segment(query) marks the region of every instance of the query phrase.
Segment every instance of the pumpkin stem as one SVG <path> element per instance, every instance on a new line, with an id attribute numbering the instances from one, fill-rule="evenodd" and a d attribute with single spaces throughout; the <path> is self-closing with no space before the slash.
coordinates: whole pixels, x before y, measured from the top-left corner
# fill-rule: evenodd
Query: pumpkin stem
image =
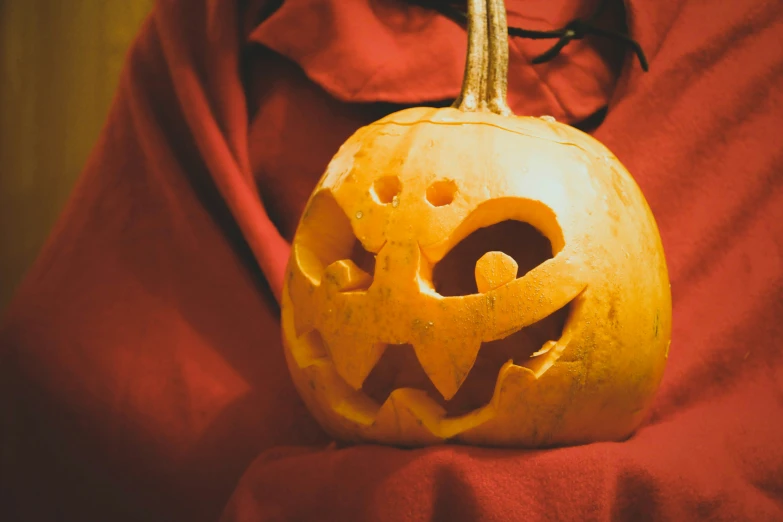
<path id="1" fill-rule="evenodd" d="M 488 110 L 499 115 L 508 115 L 513 114 L 507 104 L 508 33 L 504 0 L 468 0 L 468 46 L 465 70 L 461 92 L 452 106 L 464 111 L 469 112 Z"/>
<path id="2" fill-rule="evenodd" d="M 486 66 L 488 55 L 488 50 L 486 0 L 468 0 L 468 18 L 467 22 L 468 42 L 466 62 L 461 91 L 453 106 L 463 111 L 471 112 L 483 109 L 485 104 Z"/>
<path id="3" fill-rule="evenodd" d="M 487 0 L 488 8 L 488 22 L 489 58 L 487 80 L 487 104 L 490 111 L 502 115 L 507 116 L 513 114 L 507 103 L 508 48 L 508 31 L 505 5 L 504 0 Z"/>

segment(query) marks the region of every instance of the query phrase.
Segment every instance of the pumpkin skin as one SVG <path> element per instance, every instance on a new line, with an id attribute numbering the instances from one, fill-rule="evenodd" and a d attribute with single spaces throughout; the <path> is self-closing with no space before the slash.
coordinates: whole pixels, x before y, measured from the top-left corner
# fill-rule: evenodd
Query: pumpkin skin
<path id="1" fill-rule="evenodd" d="M 622 165 L 600 142 L 570 126 L 546 119 L 450 109 L 414 108 L 400 111 L 358 130 L 338 151 L 309 199 L 294 238 L 281 304 L 284 351 L 293 380 L 308 409 L 331 435 L 345 441 L 371 441 L 411 447 L 449 440 L 480 445 L 536 447 L 626 439 L 642 421 L 663 374 L 671 336 L 671 294 L 664 254 L 655 220 L 638 186 Z M 462 240 L 476 230 L 509 220 L 529 223 L 550 240 L 553 257 L 519 275 L 514 260 L 500 252 L 488 252 L 476 263 L 476 293 L 443 297 L 435 289 L 432 270 Z M 457 395 L 483 346 L 545 319 L 568 308 L 561 335 L 546 341 L 534 355 L 504 363 L 497 376 L 491 401 L 462 415 L 448 415 L 442 404 Z M 361 387 L 385 351 L 403 343 L 411 345 L 436 394 L 408 387 L 395 389 L 382 404 L 372 399 Z M 363 271 L 349 257 L 356 241 L 376 256 L 374 274 Z"/>

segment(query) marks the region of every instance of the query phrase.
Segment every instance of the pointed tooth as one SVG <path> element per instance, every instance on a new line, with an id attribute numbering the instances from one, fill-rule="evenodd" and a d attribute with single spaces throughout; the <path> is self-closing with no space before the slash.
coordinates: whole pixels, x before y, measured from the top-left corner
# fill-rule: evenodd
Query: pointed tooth
<path id="1" fill-rule="evenodd" d="M 405 445 L 417 445 L 430 444 L 441 441 L 443 437 L 439 434 L 439 427 L 441 420 L 445 415 L 445 410 L 436 403 L 424 391 L 407 388 L 401 388 L 393 391 L 381 407 L 375 419 L 375 427 L 381 438 L 388 438 L 390 442 L 399 443 L 401 442 Z"/>
<path id="2" fill-rule="evenodd" d="M 293 305 L 295 329 L 297 335 L 300 336 L 306 333 L 314 327 L 314 306 L 311 306 L 313 296 L 316 292 L 317 284 L 305 268 L 309 263 L 313 263 L 312 254 L 307 250 L 295 244 L 292 249 L 292 260 L 287 277 L 287 286 L 289 302 Z"/>
<path id="3" fill-rule="evenodd" d="M 420 364 L 435 387 L 446 400 L 450 400 L 456 393 L 464 381 L 473 365 L 481 345 L 480 339 L 451 339 L 447 342 L 442 342 L 413 345 Z"/>
<path id="4" fill-rule="evenodd" d="M 419 280 L 418 275 L 422 257 L 418 244 L 414 242 L 397 243 L 389 241 L 379 252 L 376 259 L 376 266 L 380 268 L 376 270 L 375 283 L 379 286 L 393 289 L 399 294 L 412 292 L 419 293 Z"/>
<path id="5" fill-rule="evenodd" d="M 475 268 L 475 277 L 479 293 L 485 293 L 500 287 L 512 281 L 517 277 L 518 271 L 518 265 L 516 261 L 505 253 L 496 251 L 491 251 L 483 255 L 477 262 Z"/>
<path id="6" fill-rule="evenodd" d="M 533 353 L 530 357 L 532 358 L 540 356 L 549 352 L 553 348 L 557 347 L 557 342 L 551 340 L 544 343 L 541 349 Z"/>
<path id="7" fill-rule="evenodd" d="M 383 343 L 361 343 L 340 341 L 339 338 L 331 337 L 325 340 L 333 364 L 337 372 L 353 389 L 358 390 L 362 387 L 363 383 L 382 355 L 387 345 Z"/>
<path id="8" fill-rule="evenodd" d="M 308 333 L 313 330 L 314 323 L 312 314 L 298 313 L 294 315 L 294 328 L 296 335 L 300 337 Z"/>
<path id="9" fill-rule="evenodd" d="M 557 341 L 547 341 L 540 350 L 531 355 L 530 359 L 520 365 L 532 371 L 536 378 L 541 377 L 559 358 L 561 354 L 565 349 L 570 341 L 570 336 L 566 334 Z"/>
<path id="10" fill-rule="evenodd" d="M 317 330 L 311 330 L 306 333 L 292 340 L 289 344 L 289 350 L 299 368 L 305 368 L 312 365 L 318 360 L 326 358 L 326 351 L 321 337 Z"/>
<path id="11" fill-rule="evenodd" d="M 344 292 L 368 287 L 372 281 L 372 276 L 360 268 L 351 259 L 345 259 L 336 261 L 327 266 L 324 272 L 323 281 L 328 284 L 335 286 L 338 291 Z"/>

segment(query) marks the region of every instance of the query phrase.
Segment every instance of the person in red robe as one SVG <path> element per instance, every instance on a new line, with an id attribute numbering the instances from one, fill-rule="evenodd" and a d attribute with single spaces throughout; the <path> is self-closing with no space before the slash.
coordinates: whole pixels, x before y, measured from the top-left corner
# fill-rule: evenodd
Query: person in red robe
<path id="1" fill-rule="evenodd" d="M 290 381 L 280 341 L 278 300 L 291 239 L 307 198 L 337 147 L 358 128 L 407 105 L 448 104 L 459 92 L 465 57 L 466 30 L 437 10 L 398 0 L 159 0 L 131 48 L 108 121 L 64 213 L 5 314 L 0 329 L 0 521 L 269 521 L 722 520 L 783 520 L 783 35 L 783 3 L 773 0 L 734 2 L 610 0 L 596 23 L 627 32 L 646 52 L 650 69 L 645 74 L 626 47 L 614 40 L 594 36 L 572 41 L 551 62 L 530 64 L 552 41 L 510 39 L 509 104 L 518 115 L 547 115 L 586 128 L 618 156 L 639 183 L 656 217 L 668 259 L 673 295 L 673 335 L 666 373 L 648 420 L 628 441 L 531 451 L 447 445 L 411 450 L 373 445 L 335 446 L 308 413 Z M 554 30 L 594 12 L 596 0 L 507 0 L 510 26 Z"/>

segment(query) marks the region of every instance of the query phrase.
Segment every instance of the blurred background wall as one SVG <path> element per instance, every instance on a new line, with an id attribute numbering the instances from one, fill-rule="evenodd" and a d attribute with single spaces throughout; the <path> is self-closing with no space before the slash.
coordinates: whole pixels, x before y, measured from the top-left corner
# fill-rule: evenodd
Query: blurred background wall
<path id="1" fill-rule="evenodd" d="M 25 271 L 34 260 L 64 204 L 101 129 L 114 93 L 127 49 L 154 0 L 0 0 L 0 312 L 4 309 Z"/>

